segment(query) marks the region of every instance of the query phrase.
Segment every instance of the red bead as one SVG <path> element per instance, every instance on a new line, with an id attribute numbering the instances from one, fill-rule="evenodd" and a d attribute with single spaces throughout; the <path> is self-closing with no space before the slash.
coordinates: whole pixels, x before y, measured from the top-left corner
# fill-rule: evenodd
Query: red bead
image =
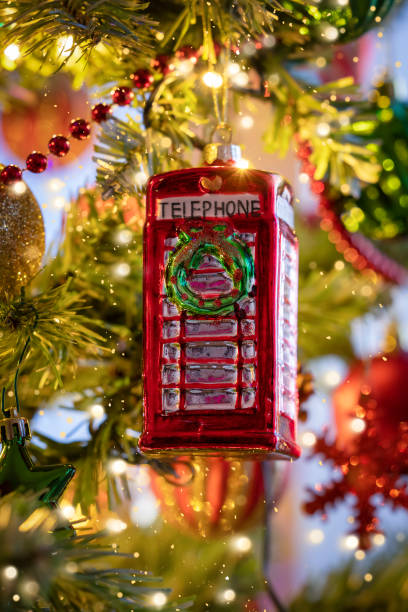
<path id="1" fill-rule="evenodd" d="M 187 45 L 182 47 L 176 51 L 176 57 L 181 60 L 190 60 L 194 63 L 196 63 L 199 55 L 198 51 L 195 49 L 190 45 Z"/>
<path id="2" fill-rule="evenodd" d="M 70 143 L 68 139 L 64 136 L 60 135 L 54 135 L 48 143 L 48 148 L 51 153 L 56 156 L 60 157 L 64 157 L 69 152 L 70 148 Z"/>
<path id="3" fill-rule="evenodd" d="M 170 60 L 169 56 L 163 54 L 159 54 L 153 61 L 152 59 L 152 67 L 156 70 L 160 72 L 164 75 L 165 75 L 174 70 L 174 66 L 170 61 Z"/>
<path id="4" fill-rule="evenodd" d="M 133 91 L 128 87 L 122 86 L 114 90 L 112 94 L 112 98 L 114 103 L 120 106 L 124 106 L 129 105 L 132 101 L 134 97 Z"/>
<path id="5" fill-rule="evenodd" d="M 18 181 L 22 180 L 22 171 L 17 165 L 12 164 L 4 167 L 0 173 L 0 180 L 2 183 L 7 185 Z"/>
<path id="6" fill-rule="evenodd" d="M 73 137 L 79 140 L 83 140 L 88 138 L 90 134 L 91 128 L 89 122 L 84 119 L 79 118 L 71 121 L 70 126 L 70 132 Z"/>
<path id="7" fill-rule="evenodd" d="M 47 167 L 47 157 L 39 152 L 33 152 L 26 158 L 26 166 L 29 171 L 35 173 L 40 173 L 44 171 Z"/>
<path id="8" fill-rule="evenodd" d="M 109 119 L 112 114 L 112 107 L 108 104 L 100 103 L 93 106 L 91 112 L 92 119 L 97 123 L 101 123 Z"/>
<path id="9" fill-rule="evenodd" d="M 134 86 L 138 89 L 147 89 L 152 85 L 154 81 L 154 77 L 152 73 L 147 69 L 138 69 L 135 73 L 131 75 L 133 82 Z"/>

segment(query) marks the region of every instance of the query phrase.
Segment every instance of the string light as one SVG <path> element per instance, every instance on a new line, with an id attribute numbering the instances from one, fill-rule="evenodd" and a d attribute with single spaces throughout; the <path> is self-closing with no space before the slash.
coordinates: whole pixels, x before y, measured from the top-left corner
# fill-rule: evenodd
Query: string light
<path id="1" fill-rule="evenodd" d="M 251 116 L 247 115 L 242 117 L 240 122 L 242 127 L 245 129 L 249 129 L 253 127 L 254 123 L 254 119 Z"/>
<path id="2" fill-rule="evenodd" d="M 324 534 L 322 530 L 320 529 L 312 529 L 308 534 L 308 540 L 309 540 L 311 544 L 316 545 L 320 544 L 323 542 L 324 538 Z"/>
<path id="3" fill-rule="evenodd" d="M 110 472 L 116 476 L 118 476 L 122 475 L 126 472 L 127 468 L 127 463 L 122 459 L 116 459 L 112 461 L 111 460 L 109 467 Z"/>
<path id="4" fill-rule="evenodd" d="M 252 542 L 250 538 L 246 536 L 235 536 L 231 541 L 232 548 L 239 552 L 246 553 L 250 551 L 252 547 Z"/>
<path id="5" fill-rule="evenodd" d="M 127 277 L 130 273 L 131 272 L 131 268 L 129 264 L 125 262 L 124 262 L 116 264 L 113 268 L 113 272 L 116 277 L 123 278 Z"/>
<path id="6" fill-rule="evenodd" d="M 158 608 L 162 607 L 167 603 L 167 599 L 166 595 L 162 592 L 155 592 L 151 597 L 151 601 L 152 605 Z"/>
<path id="7" fill-rule="evenodd" d="M 105 524 L 106 529 L 112 533 L 119 533 L 125 530 L 127 527 L 126 523 L 119 519 L 115 518 L 108 518 Z"/>
<path id="8" fill-rule="evenodd" d="M 221 75 L 215 72 L 209 71 L 210 72 L 206 72 L 203 76 L 202 79 L 205 85 L 213 89 L 218 89 L 223 83 L 223 79 Z"/>
<path id="9" fill-rule="evenodd" d="M 104 406 L 101 404 L 96 403 L 91 405 L 88 410 L 91 417 L 95 419 L 97 419 L 102 418 L 105 414 Z"/>
<path id="10" fill-rule="evenodd" d="M 364 431 L 366 427 L 366 422 L 362 419 L 358 418 L 354 418 L 350 423 L 350 427 L 352 431 L 356 433 L 360 433 Z"/>
<path id="11" fill-rule="evenodd" d="M 386 539 L 384 535 L 380 533 L 376 534 L 375 534 L 372 539 L 374 545 L 379 547 L 384 545 Z"/>
<path id="12" fill-rule="evenodd" d="M 317 135 L 321 137 L 327 137 L 330 133 L 330 126 L 327 122 L 322 122 L 317 125 L 316 130 Z"/>
<path id="13" fill-rule="evenodd" d="M 18 45 L 13 43 L 7 46 L 4 51 L 4 54 L 9 60 L 14 61 L 20 57 L 20 50 Z"/>
<path id="14" fill-rule="evenodd" d="M 355 552 L 354 557 L 358 560 L 363 560 L 366 556 L 365 552 L 362 550 L 360 549 Z"/>
<path id="15" fill-rule="evenodd" d="M 3 569 L 3 573 L 4 577 L 8 580 L 14 580 L 18 575 L 18 571 L 16 567 L 11 565 L 8 566 Z"/>
<path id="16" fill-rule="evenodd" d="M 359 541 L 357 536 L 353 535 L 348 535 L 342 539 L 342 543 L 343 547 L 349 550 L 353 550 L 357 548 Z"/>
<path id="17" fill-rule="evenodd" d="M 309 432 L 304 432 L 301 437 L 301 442 L 302 446 L 307 447 L 312 447 L 315 445 L 316 441 L 316 437 L 314 433 L 307 431 Z"/>

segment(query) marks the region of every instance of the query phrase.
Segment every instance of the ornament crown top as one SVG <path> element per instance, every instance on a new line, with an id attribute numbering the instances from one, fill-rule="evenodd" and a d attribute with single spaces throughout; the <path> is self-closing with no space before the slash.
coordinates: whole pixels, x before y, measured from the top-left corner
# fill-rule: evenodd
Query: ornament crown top
<path id="1" fill-rule="evenodd" d="M 17 409 L 14 407 L 9 410 L 9 415 L 0 420 L 0 440 L 2 443 L 16 439 L 23 441 L 31 438 L 30 428 L 26 418 L 18 415 Z"/>

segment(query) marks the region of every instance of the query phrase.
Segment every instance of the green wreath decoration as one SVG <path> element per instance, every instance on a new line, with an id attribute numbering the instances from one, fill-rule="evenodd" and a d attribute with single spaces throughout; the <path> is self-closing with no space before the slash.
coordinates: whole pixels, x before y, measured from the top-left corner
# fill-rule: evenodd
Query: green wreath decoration
<path id="1" fill-rule="evenodd" d="M 234 311 L 234 304 L 248 295 L 251 289 L 254 276 L 254 264 L 251 252 L 246 244 L 235 234 L 230 232 L 227 225 L 217 225 L 210 227 L 193 227 L 189 229 L 190 234 L 185 231 L 179 233 L 178 242 L 174 250 L 170 255 L 167 263 L 165 276 L 167 294 L 170 300 L 174 302 L 180 310 L 184 310 L 191 314 L 212 315 L 225 315 Z M 210 255 L 215 257 L 221 264 L 231 280 L 231 289 L 227 292 L 222 292 L 218 295 L 212 295 L 205 297 L 194 289 L 191 285 L 192 277 L 202 263 L 204 257 Z"/>

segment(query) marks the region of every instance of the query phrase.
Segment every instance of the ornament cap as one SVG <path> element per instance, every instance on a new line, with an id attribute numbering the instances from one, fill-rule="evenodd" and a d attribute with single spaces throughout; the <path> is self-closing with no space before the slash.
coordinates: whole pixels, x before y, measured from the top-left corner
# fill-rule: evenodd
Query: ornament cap
<path id="1" fill-rule="evenodd" d="M 232 143 L 232 129 L 230 125 L 226 123 L 221 123 L 213 130 L 212 137 L 213 142 L 205 146 L 204 151 L 204 158 L 206 163 L 211 164 L 217 161 L 238 163 L 241 159 L 241 147 Z"/>
<path id="2" fill-rule="evenodd" d="M 3 443 L 7 441 L 11 441 L 17 438 L 23 440 L 32 438 L 29 425 L 27 419 L 18 415 L 16 408 L 10 408 L 10 416 L 4 418 L 0 420 L 0 441 Z"/>

